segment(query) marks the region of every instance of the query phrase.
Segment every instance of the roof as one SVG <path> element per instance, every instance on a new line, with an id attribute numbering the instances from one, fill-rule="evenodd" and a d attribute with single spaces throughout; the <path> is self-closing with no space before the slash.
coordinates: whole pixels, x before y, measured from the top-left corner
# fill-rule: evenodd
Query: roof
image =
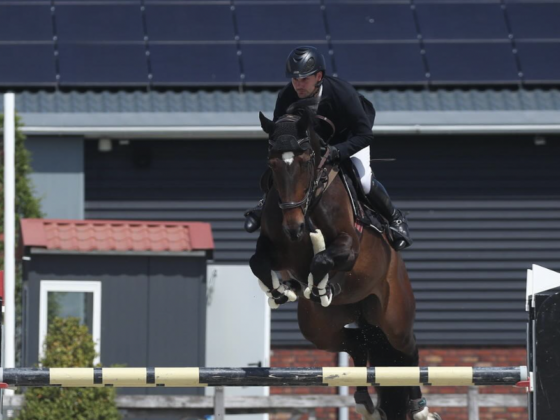
<path id="1" fill-rule="evenodd" d="M 23 121 L 22 131 L 28 135 L 72 135 L 89 138 L 105 137 L 118 139 L 153 138 L 238 138 L 243 139 L 264 138 L 258 118 L 259 110 L 271 115 L 276 101 L 277 91 L 198 91 L 131 92 L 119 91 L 62 92 L 26 91 L 16 94 L 16 108 Z M 542 134 L 560 132 L 560 89 L 483 89 L 359 90 L 362 94 L 373 102 L 377 111 L 376 123 L 373 128 L 374 134 L 505 133 L 519 133 Z"/>
<path id="2" fill-rule="evenodd" d="M 143 252 L 166 253 L 180 253 L 198 251 L 211 251 L 215 248 L 210 224 L 199 222 L 162 222 L 140 221 L 106 220 L 71 220 L 49 219 L 23 219 L 21 223 L 22 243 L 24 247 L 42 248 L 51 251 L 98 252 Z"/>
<path id="3" fill-rule="evenodd" d="M 199 90 L 197 91 L 117 91 L 55 92 L 39 91 L 35 92 L 25 91 L 16 94 L 16 107 L 19 113 L 68 113 L 72 114 L 91 113 L 213 113 L 273 111 L 278 91 Z M 359 89 L 360 93 L 373 102 L 377 111 L 519 111 L 560 111 L 560 88 L 543 89 L 441 89 L 399 90 L 395 89 L 383 90 L 377 89 L 369 90 Z M 0 111 L 4 105 L 0 103 Z"/>

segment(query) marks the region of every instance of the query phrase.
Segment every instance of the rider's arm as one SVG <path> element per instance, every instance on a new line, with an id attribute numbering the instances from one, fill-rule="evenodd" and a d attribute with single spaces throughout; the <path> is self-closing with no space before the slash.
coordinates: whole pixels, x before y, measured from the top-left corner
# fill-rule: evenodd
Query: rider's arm
<path id="1" fill-rule="evenodd" d="M 339 97 L 340 102 L 338 107 L 344 114 L 351 134 L 347 140 L 334 146 L 339 150 L 341 159 L 346 159 L 364 148 L 373 144 L 374 137 L 372 131 L 369 121 L 361 102 L 358 93 L 355 89 L 349 89 L 341 93 Z"/>

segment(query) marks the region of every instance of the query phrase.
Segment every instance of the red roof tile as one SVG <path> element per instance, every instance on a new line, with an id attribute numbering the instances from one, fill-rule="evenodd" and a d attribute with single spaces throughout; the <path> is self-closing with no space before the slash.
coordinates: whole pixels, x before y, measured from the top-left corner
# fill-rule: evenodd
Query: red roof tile
<path id="1" fill-rule="evenodd" d="M 22 219 L 21 224 L 23 247 L 40 247 L 52 250 L 80 251 L 85 252 L 93 251 L 180 252 L 202 250 L 214 250 L 214 244 L 210 224 L 199 222 L 165 222 L 106 220 L 68 220 L 46 219 Z"/>

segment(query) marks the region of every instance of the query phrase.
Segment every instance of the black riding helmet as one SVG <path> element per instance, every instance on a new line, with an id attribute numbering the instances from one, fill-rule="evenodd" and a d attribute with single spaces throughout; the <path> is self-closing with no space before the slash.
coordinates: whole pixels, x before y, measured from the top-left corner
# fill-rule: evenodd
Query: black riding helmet
<path id="1" fill-rule="evenodd" d="M 286 63 L 286 78 L 302 78 L 310 76 L 320 71 L 326 72 L 326 66 L 324 57 L 315 47 L 307 46 L 303 46 L 295 49 L 288 56 Z"/>

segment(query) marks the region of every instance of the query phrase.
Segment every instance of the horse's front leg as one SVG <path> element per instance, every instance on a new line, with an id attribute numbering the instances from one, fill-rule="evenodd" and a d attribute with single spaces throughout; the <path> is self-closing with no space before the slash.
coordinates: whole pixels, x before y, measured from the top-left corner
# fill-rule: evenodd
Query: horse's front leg
<path id="1" fill-rule="evenodd" d="M 288 284 L 279 278 L 276 272 L 272 270 L 272 244 L 268 238 L 261 235 L 258 240 L 255 254 L 250 258 L 250 266 L 253 273 L 259 280 L 259 285 L 268 297 L 269 306 L 274 309 L 287 302 L 297 300 L 297 296 L 293 290 L 291 290 Z"/>
<path id="2" fill-rule="evenodd" d="M 304 292 L 304 296 L 309 299 L 313 293 L 319 297 L 323 307 L 328 307 L 332 301 L 333 294 L 332 287 L 328 286 L 329 272 L 333 270 L 340 271 L 350 271 L 355 263 L 358 252 L 355 248 L 354 242 L 351 236 L 343 232 L 339 234 L 327 249 L 323 234 L 317 228 L 316 232 L 311 232 L 310 235 L 315 256 L 312 261 L 310 272 L 308 279 L 308 286 Z"/>

